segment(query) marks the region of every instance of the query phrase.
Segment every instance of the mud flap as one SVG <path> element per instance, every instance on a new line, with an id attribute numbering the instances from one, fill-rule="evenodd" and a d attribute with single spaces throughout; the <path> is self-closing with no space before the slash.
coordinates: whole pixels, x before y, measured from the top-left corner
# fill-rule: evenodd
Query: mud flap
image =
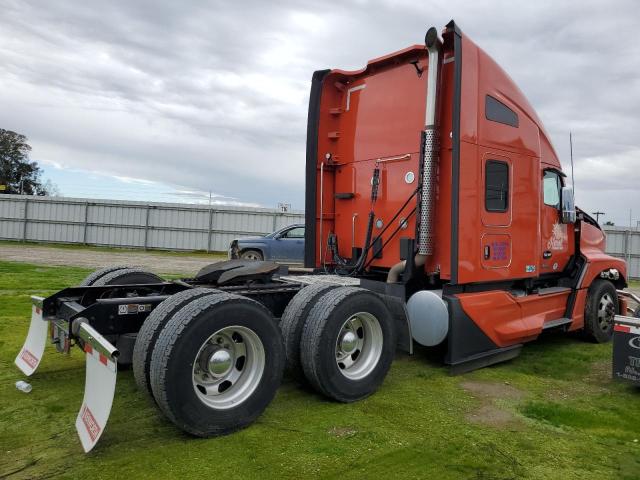
<path id="1" fill-rule="evenodd" d="M 44 299 L 42 297 L 32 296 L 32 310 L 31 321 L 27 337 L 21 351 L 15 359 L 14 363 L 25 375 L 29 376 L 33 374 L 37 368 L 42 358 L 46 343 L 48 332 L 49 323 L 43 319 L 42 303 Z"/>
<path id="2" fill-rule="evenodd" d="M 617 380 L 623 380 L 640 387 L 640 318 L 620 315 L 616 315 L 615 319 L 613 337 L 613 378 Z"/>
<path id="3" fill-rule="evenodd" d="M 111 411 L 116 384 L 118 350 L 93 328 L 86 323 L 82 323 L 79 330 L 78 335 L 83 342 L 86 360 L 86 376 L 83 402 L 76 420 L 76 428 L 85 453 L 89 452 L 96 444 L 104 431 Z"/>

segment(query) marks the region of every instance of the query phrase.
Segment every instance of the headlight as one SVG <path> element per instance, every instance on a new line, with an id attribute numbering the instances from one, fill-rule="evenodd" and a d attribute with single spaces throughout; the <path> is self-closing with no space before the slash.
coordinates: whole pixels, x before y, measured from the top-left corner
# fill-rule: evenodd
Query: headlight
<path id="1" fill-rule="evenodd" d="M 233 259 L 238 258 L 238 244 L 237 240 L 233 240 L 230 244 L 228 252 L 228 257 L 229 259 Z"/>

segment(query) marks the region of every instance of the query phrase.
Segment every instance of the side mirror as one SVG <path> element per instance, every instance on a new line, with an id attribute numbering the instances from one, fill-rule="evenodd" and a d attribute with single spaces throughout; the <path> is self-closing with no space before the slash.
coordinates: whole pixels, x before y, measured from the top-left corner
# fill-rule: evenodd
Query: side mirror
<path id="1" fill-rule="evenodd" d="M 576 213 L 574 201 L 574 194 L 572 186 L 566 186 L 562 187 L 561 196 L 561 220 L 563 224 L 570 224 L 576 222 Z"/>

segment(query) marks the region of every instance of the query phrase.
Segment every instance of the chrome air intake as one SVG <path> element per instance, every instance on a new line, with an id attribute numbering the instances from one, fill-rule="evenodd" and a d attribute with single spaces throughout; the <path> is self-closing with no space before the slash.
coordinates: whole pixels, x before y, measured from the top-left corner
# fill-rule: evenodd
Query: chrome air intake
<path id="1" fill-rule="evenodd" d="M 420 206 L 420 222 L 418 236 L 418 255 L 433 255 L 434 236 L 433 227 L 435 213 L 434 206 L 439 145 L 438 133 L 436 127 L 436 114 L 440 43 L 436 28 L 431 26 L 426 35 L 425 42 L 428 52 L 428 67 L 425 122 L 425 128 L 423 134 L 423 149 Z"/>

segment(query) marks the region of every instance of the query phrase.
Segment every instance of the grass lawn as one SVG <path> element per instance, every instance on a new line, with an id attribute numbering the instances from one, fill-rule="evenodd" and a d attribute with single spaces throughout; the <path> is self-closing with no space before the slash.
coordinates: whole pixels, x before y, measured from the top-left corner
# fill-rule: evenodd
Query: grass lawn
<path id="1" fill-rule="evenodd" d="M 174 250 L 152 249 L 145 250 L 141 248 L 136 249 L 124 247 L 116 247 L 87 245 L 75 243 L 65 243 L 45 242 L 29 241 L 25 242 L 17 240 L 0 240 L 0 246 L 4 245 L 11 246 L 22 246 L 24 245 L 32 247 L 53 248 L 57 248 L 65 250 L 73 250 L 117 253 L 122 252 L 128 253 L 135 252 L 143 252 L 152 254 L 176 256 L 184 256 L 193 257 L 200 256 L 204 258 L 211 258 L 212 255 L 216 255 L 222 258 L 226 258 L 228 252 L 224 251 L 215 251 L 207 252 L 204 250 Z"/>
<path id="2" fill-rule="evenodd" d="M 12 385 L 23 376 L 12 363 L 27 332 L 31 294 L 47 294 L 80 281 L 88 271 L 81 269 L 0 262 L 0 403 L 0 478 L 200 478 L 249 479 L 314 477 L 476 479 L 640 479 L 640 390 L 610 381 L 611 345 L 594 345 L 563 334 L 548 336 L 524 348 L 522 355 L 513 361 L 452 378 L 431 352 L 419 351 L 413 356 L 399 355 L 380 391 L 364 401 L 348 405 L 331 402 L 288 379 L 271 405 L 253 426 L 230 436 L 205 440 L 192 438 L 180 432 L 137 390 L 131 370 L 119 373 L 116 396 L 109 425 L 96 448 L 88 456 L 83 453 L 73 425 L 82 399 L 84 380 L 84 358 L 77 348 L 68 358 L 54 353 L 50 345 L 39 370 L 30 381 L 34 391 L 25 395 Z"/>

